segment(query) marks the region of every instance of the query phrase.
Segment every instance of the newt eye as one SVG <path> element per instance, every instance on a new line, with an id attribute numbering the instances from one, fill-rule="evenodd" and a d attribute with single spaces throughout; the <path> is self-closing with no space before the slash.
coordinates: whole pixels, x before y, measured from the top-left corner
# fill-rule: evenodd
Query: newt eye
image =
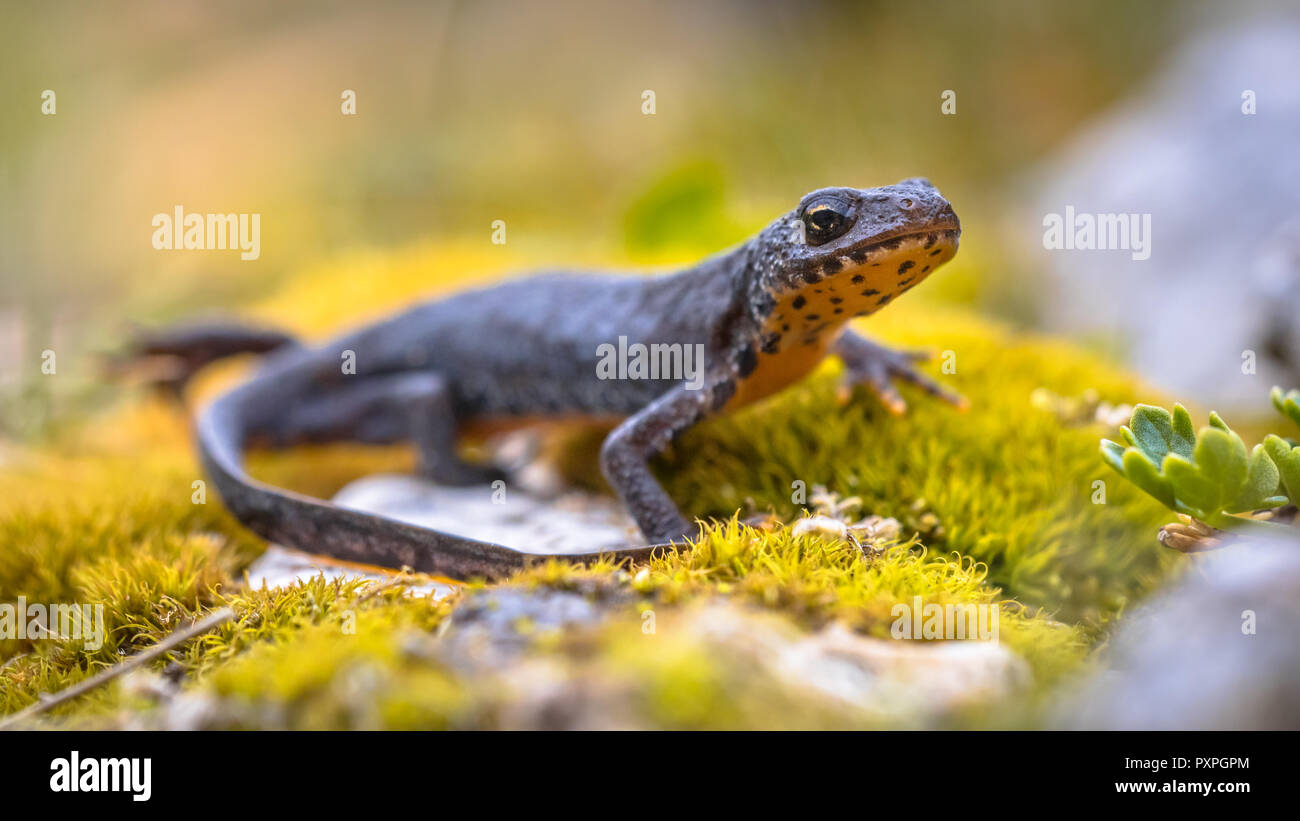
<path id="1" fill-rule="evenodd" d="M 805 237 L 809 245 L 820 245 L 845 234 L 854 222 L 852 210 L 847 204 L 838 199 L 815 199 L 804 208 L 802 218 L 805 228 Z"/>

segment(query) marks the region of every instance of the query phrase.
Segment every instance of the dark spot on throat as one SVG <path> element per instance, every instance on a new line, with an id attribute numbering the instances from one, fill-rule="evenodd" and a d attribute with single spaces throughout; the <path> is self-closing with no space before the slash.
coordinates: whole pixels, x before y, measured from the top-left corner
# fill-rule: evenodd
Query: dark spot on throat
<path id="1" fill-rule="evenodd" d="M 911 260 L 906 260 L 899 266 L 898 270 L 898 274 L 902 275 L 915 266 L 915 262 Z"/>
<path id="2" fill-rule="evenodd" d="M 793 299 L 792 305 L 795 310 L 799 310 L 803 308 L 806 303 L 806 300 L 803 295 L 798 295 Z"/>
<path id="3" fill-rule="evenodd" d="M 712 410 L 718 411 L 734 396 L 736 389 L 735 383 L 729 379 L 718 384 L 714 387 L 714 391 L 712 399 Z"/>
<path id="4" fill-rule="evenodd" d="M 738 357 L 737 364 L 738 373 L 741 378 L 745 378 L 752 374 L 756 367 L 758 362 L 756 352 L 752 344 L 745 347 L 740 353 Z"/>

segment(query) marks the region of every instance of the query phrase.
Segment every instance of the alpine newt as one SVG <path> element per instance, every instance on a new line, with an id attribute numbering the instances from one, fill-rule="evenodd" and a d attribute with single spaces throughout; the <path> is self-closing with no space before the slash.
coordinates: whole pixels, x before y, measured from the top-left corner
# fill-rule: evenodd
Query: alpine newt
<path id="1" fill-rule="evenodd" d="M 844 360 L 847 385 L 867 384 L 894 413 L 905 407 L 891 380 L 901 379 L 960 407 L 964 401 L 915 369 L 919 355 L 882 348 L 847 327 L 850 320 L 879 310 L 922 281 L 957 252 L 961 226 L 950 204 L 927 180 L 916 178 L 874 189 L 834 188 L 816 190 L 746 243 L 679 272 L 649 277 L 550 272 L 428 302 L 319 346 L 307 346 L 275 333 L 212 325 L 161 333 L 141 349 L 180 357 L 190 371 L 231 352 L 271 350 L 254 377 L 213 401 L 198 417 L 196 434 L 202 463 L 234 516 L 264 538 L 345 560 L 413 569 L 456 579 L 500 578 L 536 559 L 537 554 L 397 522 L 264 484 L 248 476 L 242 464 L 246 447 L 347 440 L 371 443 L 414 442 L 423 474 L 442 484 L 480 483 L 498 477 L 494 469 L 461 461 L 456 452 L 457 435 L 475 425 L 565 415 L 620 418 L 600 450 L 601 469 L 650 544 L 601 554 L 636 560 L 696 532 L 653 476 L 647 463 L 676 437 L 705 418 L 735 410 L 798 382 L 832 351 Z M 703 346 L 702 373 L 694 379 L 598 379 L 597 350 L 623 337 L 630 343 Z M 593 554 L 557 558 L 589 562 Z"/>

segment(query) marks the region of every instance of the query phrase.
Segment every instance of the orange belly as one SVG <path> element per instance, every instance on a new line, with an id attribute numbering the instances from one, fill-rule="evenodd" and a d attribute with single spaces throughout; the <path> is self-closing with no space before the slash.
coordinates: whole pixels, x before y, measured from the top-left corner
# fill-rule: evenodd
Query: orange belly
<path id="1" fill-rule="evenodd" d="M 803 379 L 827 356 L 829 347 L 842 329 L 841 326 L 821 333 L 812 344 L 797 343 L 772 354 L 759 354 L 757 367 L 749 376 L 738 382 L 736 392 L 723 408 L 723 412 L 729 412 L 773 395 Z"/>

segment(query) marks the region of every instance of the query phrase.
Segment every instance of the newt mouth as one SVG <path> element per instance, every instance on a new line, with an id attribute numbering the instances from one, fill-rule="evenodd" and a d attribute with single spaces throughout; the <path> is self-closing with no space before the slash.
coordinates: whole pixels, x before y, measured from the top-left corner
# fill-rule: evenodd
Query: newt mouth
<path id="1" fill-rule="evenodd" d="M 893 253 L 907 246 L 909 253 L 936 258 L 926 269 L 945 261 L 954 253 L 960 237 L 960 225 L 955 219 L 935 222 L 922 229 L 911 228 L 876 236 L 857 245 L 809 262 L 805 268 L 797 273 L 791 285 L 816 284 L 826 278 L 835 276 L 847 270 L 881 266 Z M 947 255 L 940 258 L 946 250 Z"/>
<path id="2" fill-rule="evenodd" d="M 908 238 L 925 239 L 927 248 L 932 247 L 942 240 L 957 240 L 960 235 L 960 224 L 954 220 L 932 223 L 924 229 L 907 229 L 876 236 L 838 256 L 848 256 L 856 260 L 855 254 L 862 253 L 869 255 L 878 250 L 893 250 L 899 248 Z"/>

